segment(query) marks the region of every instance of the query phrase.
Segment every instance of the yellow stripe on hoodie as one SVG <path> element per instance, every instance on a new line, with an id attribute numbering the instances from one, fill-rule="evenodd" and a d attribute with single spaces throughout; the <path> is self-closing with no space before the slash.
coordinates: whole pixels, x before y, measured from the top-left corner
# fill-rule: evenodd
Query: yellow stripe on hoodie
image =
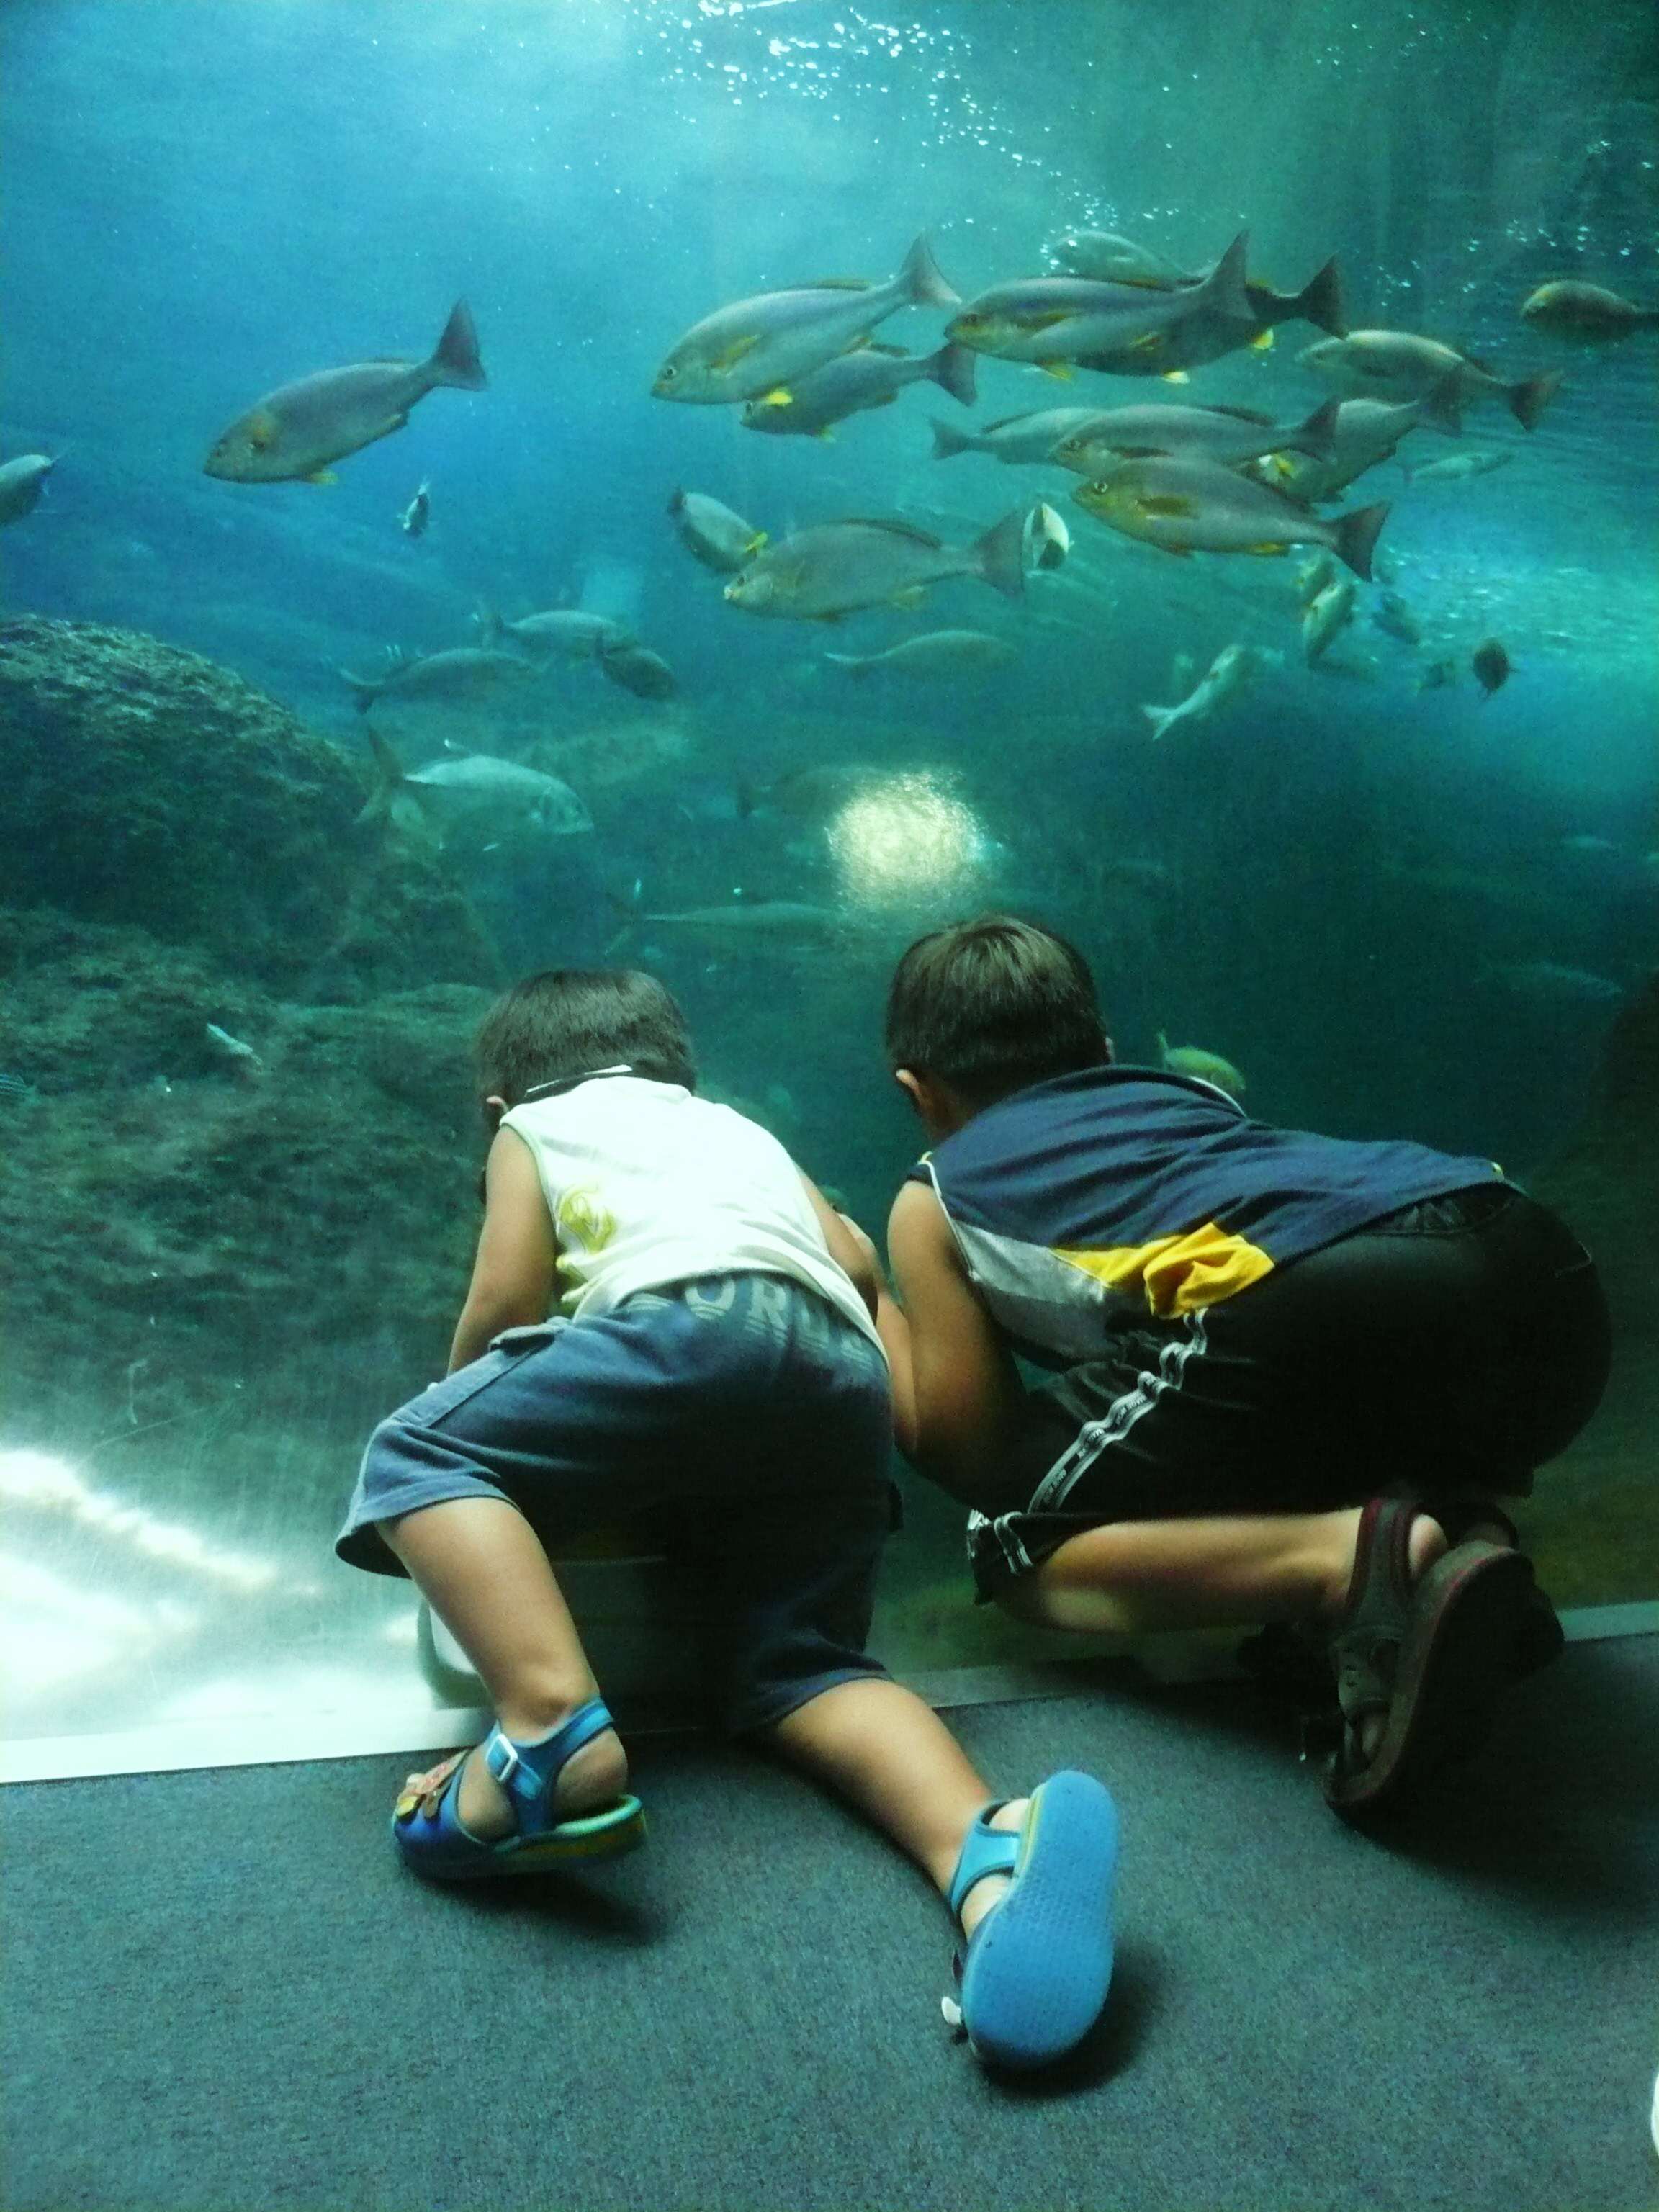
<path id="1" fill-rule="evenodd" d="M 1211 1222 L 1184 1234 L 1159 1238 L 1144 1245 L 1095 1250 L 1054 1248 L 1054 1256 L 1114 1290 L 1127 1291 L 1140 1284 L 1152 1314 L 1165 1320 L 1194 1311 L 1237 1294 L 1273 1271 L 1274 1261 L 1261 1249 Z"/>

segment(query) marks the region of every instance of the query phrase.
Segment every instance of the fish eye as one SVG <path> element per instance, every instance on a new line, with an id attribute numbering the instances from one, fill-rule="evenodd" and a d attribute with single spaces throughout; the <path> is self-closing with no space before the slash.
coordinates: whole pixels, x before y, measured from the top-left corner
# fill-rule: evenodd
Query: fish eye
<path id="1" fill-rule="evenodd" d="M 665 383 L 674 380 L 678 375 L 678 368 L 673 363 L 664 364 L 659 373 L 659 381 Z"/>

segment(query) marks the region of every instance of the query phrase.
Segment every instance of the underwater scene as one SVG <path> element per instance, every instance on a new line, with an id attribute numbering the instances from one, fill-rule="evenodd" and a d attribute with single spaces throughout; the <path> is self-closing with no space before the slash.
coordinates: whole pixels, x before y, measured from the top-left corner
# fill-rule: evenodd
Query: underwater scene
<path id="1" fill-rule="evenodd" d="M 925 929 L 993 908 L 1063 931 L 1091 961 L 1119 1058 L 1211 1077 L 1266 1122 L 1487 1155 L 1565 1217 L 1598 1257 L 1618 1335 L 1603 1410 L 1516 1516 L 1559 1606 L 1659 1597 L 1659 27 L 1644 1 L 928 0 L 897 8 L 790 0 L 13 0 L 0 20 L 7 345 L 0 366 L 0 1238 L 6 1272 L 0 1432 L 12 1733 L 42 1735 L 344 1698 L 412 1667 L 408 1586 L 339 1571 L 330 1548 L 370 1427 L 443 1368 L 477 1235 L 481 1127 L 469 1048 L 493 994 L 539 967 L 643 966 L 685 1007 L 708 1094 L 761 1121 L 876 1238 L 921 1138 L 882 1057 L 882 1007 L 896 958 Z M 1064 1647 L 970 1601 L 958 1507 L 908 1474 L 872 1647 L 897 1667 L 945 1668 Z"/>

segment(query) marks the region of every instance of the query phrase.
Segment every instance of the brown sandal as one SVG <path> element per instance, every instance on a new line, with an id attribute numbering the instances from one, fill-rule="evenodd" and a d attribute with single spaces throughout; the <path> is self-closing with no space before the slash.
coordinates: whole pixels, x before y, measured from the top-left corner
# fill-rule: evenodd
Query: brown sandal
<path id="1" fill-rule="evenodd" d="M 1411 1524 L 1425 1507 L 1413 1501 L 1376 1498 L 1364 1507 L 1347 1604 L 1328 1646 L 1344 1722 L 1342 1741 L 1329 1761 L 1323 1785 L 1327 1800 L 1343 1818 L 1360 1820 L 1404 1805 L 1447 1760 L 1473 1753 L 1487 1734 L 1498 1692 L 1515 1674 L 1515 1655 L 1534 1583 L 1531 1564 L 1516 1550 L 1474 1540 L 1453 1546 L 1413 1586 L 1407 1561 Z M 1363 1749 L 1365 1723 L 1378 1716 L 1385 1720 L 1383 1733 L 1369 1759 Z"/>

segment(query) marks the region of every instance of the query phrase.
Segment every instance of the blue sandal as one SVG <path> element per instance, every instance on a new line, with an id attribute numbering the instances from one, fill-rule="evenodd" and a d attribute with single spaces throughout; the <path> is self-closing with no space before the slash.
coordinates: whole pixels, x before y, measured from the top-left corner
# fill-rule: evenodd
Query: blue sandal
<path id="1" fill-rule="evenodd" d="M 507 1792 L 519 1832 L 493 1842 L 477 1838 L 461 1823 L 456 1808 L 463 1759 L 441 1785 L 434 1800 L 421 1793 L 407 1792 L 398 1801 L 392 1820 L 392 1835 L 406 1863 L 419 1875 L 448 1881 L 550 1871 L 587 1858 L 621 1855 L 645 1841 L 646 1824 L 640 1800 L 625 1795 L 594 1814 L 556 1822 L 549 1820 L 551 1793 L 558 1774 L 576 1751 L 614 1723 L 606 1706 L 596 1698 L 583 1705 L 559 1727 L 538 1740 L 514 1741 L 496 1725 L 482 1747 L 485 1765 Z"/>
<path id="2" fill-rule="evenodd" d="M 1018 1831 L 997 1830 L 988 1824 L 1001 1806 L 994 1802 L 977 1817 L 965 1838 L 948 1894 L 953 1917 L 976 1881 L 988 1874 L 1009 1874 L 1012 1879 L 1004 1897 L 982 1917 L 955 1962 L 960 1986 L 959 2008 L 945 2001 L 979 2057 L 1011 2068 L 1040 2067 L 1071 2051 L 1093 2025 L 1105 2002 L 1114 1962 L 1111 1906 L 1118 1847 L 1118 1817 L 1112 1796 L 1095 1778 L 1068 1769 L 1053 1776 L 1033 1793 L 1025 1820 Z"/>

